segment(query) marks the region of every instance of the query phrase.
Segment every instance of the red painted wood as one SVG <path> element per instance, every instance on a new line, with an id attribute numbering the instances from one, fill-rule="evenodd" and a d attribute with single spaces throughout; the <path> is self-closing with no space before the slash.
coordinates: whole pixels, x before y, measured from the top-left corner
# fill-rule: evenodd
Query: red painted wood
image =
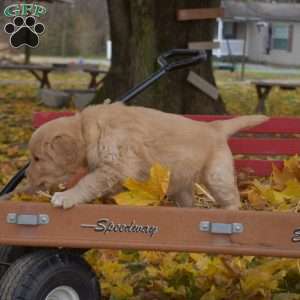
<path id="1" fill-rule="evenodd" d="M 284 154 L 289 155 L 293 155 L 300 152 L 300 139 L 294 139 L 290 138 L 284 139 L 268 139 L 246 138 L 230 138 L 229 141 L 229 145 L 231 149 L 234 154 L 248 154 L 248 155 L 252 154 L 273 155 L 279 155 Z"/>
<path id="2" fill-rule="evenodd" d="M 60 112 L 35 112 L 33 115 L 33 126 L 34 128 L 38 128 L 39 127 L 45 123 L 60 117 L 69 116 L 74 115 L 74 112 L 64 111 Z"/>
<path id="3" fill-rule="evenodd" d="M 230 115 L 184 115 L 185 117 L 198 121 L 207 121 L 224 120 L 234 118 L 234 116 Z"/>
<path id="4" fill-rule="evenodd" d="M 300 133 L 300 118 L 290 117 L 275 117 L 261 125 L 246 130 L 244 130 L 248 132 L 263 133 Z M 39 112 L 35 113 L 33 119 L 33 123 L 34 127 L 38 127 L 46 122 L 62 116 L 67 116 L 75 113 L 65 111 L 63 112 Z M 208 115 L 186 115 L 186 117 L 197 121 L 210 121 L 228 119 L 232 118 L 233 116 Z"/>
<path id="5" fill-rule="evenodd" d="M 245 132 L 260 133 L 300 133 L 300 118 L 292 117 L 272 117 L 270 120 L 258 126 L 250 128 L 246 130 L 244 130 Z M 186 117 L 197 121 L 208 121 L 221 120 L 233 118 L 233 116 L 208 115 L 186 115 Z"/>
<path id="6" fill-rule="evenodd" d="M 278 160 L 274 161 L 262 160 L 248 160 L 244 159 L 246 160 L 236 160 L 234 161 L 235 169 L 239 171 L 243 171 L 247 172 L 249 171 L 253 171 L 253 175 L 260 176 L 270 176 L 270 175 L 272 171 L 272 164 L 276 165 L 280 170 L 283 166 L 283 162 Z"/>

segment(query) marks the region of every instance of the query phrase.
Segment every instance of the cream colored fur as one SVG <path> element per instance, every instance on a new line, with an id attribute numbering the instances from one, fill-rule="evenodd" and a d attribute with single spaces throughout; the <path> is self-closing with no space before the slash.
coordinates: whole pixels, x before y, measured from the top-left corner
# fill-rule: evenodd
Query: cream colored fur
<path id="1" fill-rule="evenodd" d="M 45 188 L 69 178 L 78 168 L 88 166 L 89 173 L 84 177 L 72 188 L 63 192 L 55 193 L 51 200 L 54 206 L 68 208 L 80 203 L 88 202 L 97 197 L 109 196 L 121 190 L 124 179 L 128 177 L 144 180 L 148 177 L 150 168 L 154 163 L 158 163 L 169 168 L 171 172 L 171 180 L 168 192 L 170 199 L 175 201 L 178 206 L 193 206 L 193 187 L 195 182 L 201 181 L 208 187 L 211 193 L 217 200 L 221 207 L 229 209 L 236 209 L 241 205 L 235 179 L 232 155 L 227 143 L 228 136 L 243 128 L 257 125 L 267 120 L 267 116 L 245 116 L 225 121 L 217 121 L 209 123 L 193 121 L 182 116 L 165 113 L 152 109 L 140 107 L 130 107 L 118 104 L 90 106 L 73 117 L 60 118 L 44 125 L 34 133 L 29 145 L 32 156 L 32 162 L 28 170 L 28 175 L 31 185 L 37 188 Z"/>

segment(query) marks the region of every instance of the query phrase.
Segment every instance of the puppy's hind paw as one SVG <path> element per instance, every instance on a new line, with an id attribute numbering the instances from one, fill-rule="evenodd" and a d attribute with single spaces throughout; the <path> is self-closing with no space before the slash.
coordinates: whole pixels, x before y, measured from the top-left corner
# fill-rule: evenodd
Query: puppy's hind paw
<path id="1" fill-rule="evenodd" d="M 54 207 L 62 207 L 65 209 L 73 207 L 76 203 L 76 202 L 72 196 L 67 194 L 68 193 L 62 192 L 55 192 L 51 199 L 51 202 Z"/>

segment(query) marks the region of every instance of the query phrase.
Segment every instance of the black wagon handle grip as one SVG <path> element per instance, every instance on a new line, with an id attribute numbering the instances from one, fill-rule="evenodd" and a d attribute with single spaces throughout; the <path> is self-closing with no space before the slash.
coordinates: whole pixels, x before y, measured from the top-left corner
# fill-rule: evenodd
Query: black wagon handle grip
<path id="1" fill-rule="evenodd" d="M 206 52 L 202 50 L 186 49 L 173 49 L 164 53 L 157 58 L 158 63 L 161 68 L 156 72 L 139 84 L 133 88 L 129 90 L 126 94 L 118 98 L 118 102 L 119 101 L 126 103 L 150 86 L 160 78 L 169 72 L 175 70 L 187 67 L 198 64 L 206 60 L 207 58 Z"/>
<path id="2" fill-rule="evenodd" d="M 178 69 L 187 67 L 198 64 L 201 62 L 205 61 L 207 58 L 206 52 L 204 50 L 184 49 L 173 49 L 166 52 L 159 56 L 157 60 L 159 65 L 167 71 L 172 71 Z"/>

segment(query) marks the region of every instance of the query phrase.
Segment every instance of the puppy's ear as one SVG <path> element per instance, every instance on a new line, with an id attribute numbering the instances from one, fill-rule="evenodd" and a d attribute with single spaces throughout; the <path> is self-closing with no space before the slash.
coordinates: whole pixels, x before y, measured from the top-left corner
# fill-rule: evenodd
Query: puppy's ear
<path id="1" fill-rule="evenodd" d="M 52 159 L 61 163 L 71 164 L 76 162 L 78 158 L 79 150 L 75 138 L 71 137 L 72 136 L 65 135 L 61 134 L 63 135 L 58 135 L 53 138 L 48 144 L 47 151 L 50 156 Z"/>

